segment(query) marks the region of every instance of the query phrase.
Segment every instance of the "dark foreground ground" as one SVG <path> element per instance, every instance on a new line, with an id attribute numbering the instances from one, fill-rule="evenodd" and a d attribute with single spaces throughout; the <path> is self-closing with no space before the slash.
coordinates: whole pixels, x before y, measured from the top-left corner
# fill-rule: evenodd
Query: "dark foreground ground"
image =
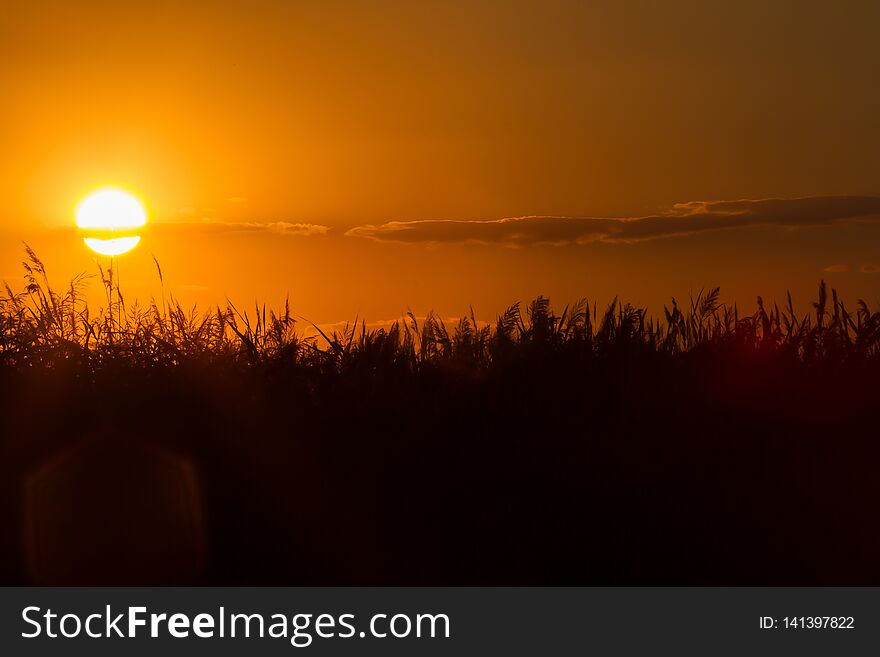
<path id="1" fill-rule="evenodd" d="M 879 369 L 871 363 L 803 363 L 781 354 L 705 348 L 678 355 L 613 347 L 584 360 L 562 350 L 526 352 L 493 367 L 461 368 L 452 361 L 412 368 L 362 363 L 341 374 L 272 365 L 181 365 L 173 368 L 111 367 L 84 374 L 80 368 L 0 368 L 0 417 L 2 421 L 0 580 L 3 584 L 50 583 L 343 584 L 880 585 Z"/>

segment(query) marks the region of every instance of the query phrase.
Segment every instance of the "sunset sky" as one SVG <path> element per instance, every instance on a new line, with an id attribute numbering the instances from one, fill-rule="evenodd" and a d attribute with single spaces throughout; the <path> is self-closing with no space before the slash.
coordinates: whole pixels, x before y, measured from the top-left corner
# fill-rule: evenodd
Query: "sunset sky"
<path id="1" fill-rule="evenodd" d="M 880 39 L 880 3 L 869 1 L 636 0 L 416 2 L 261 1 L 195 2 L 53 2 L 0 0 L 0 277 L 19 287 L 23 239 L 37 250 L 57 286 L 79 271 L 95 272 L 95 256 L 84 247 L 73 225 L 76 206 L 88 193 L 107 184 L 127 189 L 143 201 L 151 218 L 140 245 L 119 262 L 124 292 L 145 301 L 159 290 L 152 255 L 162 263 L 168 290 L 186 303 L 282 303 L 287 294 L 296 312 L 322 324 L 360 317 L 375 321 L 397 317 L 406 309 L 459 316 L 473 303 L 478 316 L 489 320 L 509 303 L 543 294 L 562 304 L 583 296 L 605 303 L 618 294 L 659 313 L 667 299 L 719 284 L 725 298 L 752 309 L 756 294 L 780 300 L 790 288 L 804 311 L 822 277 L 849 298 L 880 302 Z"/>

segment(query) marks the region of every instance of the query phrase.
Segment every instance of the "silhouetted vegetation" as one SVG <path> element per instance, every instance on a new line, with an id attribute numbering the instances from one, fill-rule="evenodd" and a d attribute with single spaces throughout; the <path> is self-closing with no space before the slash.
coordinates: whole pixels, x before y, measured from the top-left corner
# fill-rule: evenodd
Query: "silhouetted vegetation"
<path id="1" fill-rule="evenodd" d="M 165 298 L 144 307 L 127 305 L 110 272 L 100 272 L 109 306 L 95 315 L 82 300 L 85 278 L 76 278 L 63 293 L 51 290 L 43 263 L 28 249 L 26 289 L 0 297 L 0 374 L 5 528 L 0 575 L 5 583 L 27 582 L 27 548 L 17 528 L 28 525 L 21 483 L 46 460 L 95 434 L 161 446 L 193 464 L 201 490 L 208 560 L 197 581 L 217 583 L 418 584 L 877 584 L 880 579 L 874 564 L 880 541 L 872 510 L 880 492 L 876 435 L 880 352 L 880 315 L 860 300 L 852 310 L 822 284 L 810 311 L 798 312 L 789 297 L 783 309 L 760 300 L 750 315 L 721 302 L 718 288 L 701 294 L 682 307 L 674 299 L 658 322 L 641 309 L 615 301 L 601 311 L 584 299 L 555 313 L 546 298 L 511 307 L 488 326 L 471 314 L 451 327 L 432 314 L 419 322 L 412 314 L 387 328 L 369 330 L 360 322 L 328 335 L 303 337 L 289 307 L 276 314 L 263 307 L 247 312 L 231 304 L 203 314 Z"/>
<path id="2" fill-rule="evenodd" d="M 614 301 L 600 313 L 585 298 L 555 315 L 548 299 L 539 296 L 522 311 L 518 303 L 508 308 L 492 326 L 481 326 L 472 313 L 451 327 L 432 313 L 420 322 L 411 313 L 386 329 L 367 330 L 365 323 L 355 323 L 329 335 L 314 326 L 324 341 L 298 334 L 289 304 L 279 314 L 263 306 L 242 312 L 232 303 L 208 313 L 185 309 L 173 299 L 128 308 L 111 271 L 100 271 L 108 306 L 95 316 L 83 300 L 84 275 L 74 279 L 62 294 L 50 288 L 44 265 L 28 247 L 28 260 L 23 263 L 28 286 L 19 294 L 6 285 L 6 295 L 0 298 L 0 355 L 5 366 L 79 367 L 92 372 L 104 366 L 166 367 L 193 363 L 283 367 L 342 373 L 359 368 L 404 369 L 412 373 L 425 369 L 449 367 L 482 371 L 524 358 L 555 354 L 578 360 L 622 352 L 675 356 L 694 351 L 734 350 L 741 355 L 774 355 L 807 363 L 868 363 L 880 355 L 880 312 L 872 312 L 862 299 L 850 312 L 832 289 L 830 301 L 823 281 L 812 310 L 799 316 L 789 295 L 785 308 L 767 308 L 758 296 L 756 311 L 749 315 L 720 302 L 720 288 L 701 293 L 682 311 L 675 299 L 664 310 L 665 321 L 655 321 L 642 309 Z"/>

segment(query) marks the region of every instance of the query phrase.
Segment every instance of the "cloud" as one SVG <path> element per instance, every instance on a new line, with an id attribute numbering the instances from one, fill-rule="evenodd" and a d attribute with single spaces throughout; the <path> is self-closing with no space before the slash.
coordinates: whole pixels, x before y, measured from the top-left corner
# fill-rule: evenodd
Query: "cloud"
<path id="1" fill-rule="evenodd" d="M 833 273 L 844 273 L 849 271 L 849 267 L 845 264 L 836 264 L 827 266 L 823 270 L 824 272 Z"/>
<path id="2" fill-rule="evenodd" d="M 802 198 L 723 201 L 695 201 L 676 204 L 666 213 L 632 218 L 529 216 L 480 221 L 444 220 L 393 221 L 378 225 L 364 225 L 350 229 L 345 235 L 375 240 L 415 243 L 449 243 L 472 242 L 518 246 L 545 244 L 584 244 L 593 242 L 628 243 L 704 232 L 755 226 L 803 227 L 824 225 L 859 219 L 880 220 L 880 197 L 828 196 Z"/>
<path id="3" fill-rule="evenodd" d="M 861 265 L 859 271 L 862 273 L 869 274 L 880 273 L 880 265 L 872 263 L 865 263 Z"/>
<path id="4" fill-rule="evenodd" d="M 218 233 L 261 232 L 273 233 L 288 236 L 301 236 L 305 237 L 318 236 L 324 236 L 331 230 L 331 226 L 307 223 L 295 223 L 279 221 L 275 222 L 233 222 L 210 218 L 204 218 L 199 222 L 177 222 L 158 224 L 153 224 L 160 229 L 197 229 L 203 231 Z"/>

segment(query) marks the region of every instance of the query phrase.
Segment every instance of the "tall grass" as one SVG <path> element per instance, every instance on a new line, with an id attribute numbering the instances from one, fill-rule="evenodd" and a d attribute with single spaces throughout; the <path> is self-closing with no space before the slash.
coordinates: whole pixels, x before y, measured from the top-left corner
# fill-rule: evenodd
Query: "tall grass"
<path id="1" fill-rule="evenodd" d="M 28 583 L 18 555 L 22 481 L 43 464 L 112 429 L 116 438 L 162 446 L 191 460 L 202 481 L 210 557 L 205 583 L 234 584 L 687 584 L 876 585 L 879 547 L 874 508 L 880 492 L 876 410 L 880 405 L 880 314 L 860 301 L 851 309 L 822 283 L 815 303 L 799 311 L 789 297 L 781 308 L 759 299 L 751 312 L 722 303 L 718 288 L 681 303 L 673 299 L 659 317 L 617 300 L 606 306 L 583 300 L 556 311 L 543 296 L 524 306 L 513 304 L 488 325 L 473 312 L 455 322 L 409 314 L 387 327 L 370 330 L 362 320 L 331 332 L 298 320 L 287 303 L 280 311 L 227 304 L 202 313 L 165 294 L 143 307 L 125 298 L 112 267 L 96 275 L 106 294 L 105 308 L 90 309 L 84 297 L 85 276 L 56 290 L 41 260 L 27 250 L 24 291 L 0 290 L 0 521 L 7 531 L 0 543 L 0 582 Z M 93 458 L 110 472 L 119 467 L 110 451 Z"/>
<path id="2" fill-rule="evenodd" d="M 17 293 L 6 283 L 0 299 L 0 365 L 8 367 L 43 367 L 78 366 L 92 371 L 109 363 L 141 367 L 165 367 L 191 362 L 243 365 L 280 364 L 340 372 L 353 368 L 401 367 L 413 370 L 441 365 L 478 370 L 509 360 L 536 354 L 558 353 L 579 359 L 610 353 L 650 353 L 674 356 L 709 349 L 728 349 L 740 354 L 780 354 L 805 362 L 868 362 L 880 356 L 880 315 L 860 299 L 851 311 L 832 289 L 830 300 L 824 280 L 810 311 L 798 313 L 789 294 L 785 307 L 767 306 L 760 296 L 751 315 L 720 301 L 719 287 L 699 294 L 682 307 L 674 298 L 659 320 L 649 316 L 647 310 L 614 300 L 602 312 L 584 298 L 556 313 L 547 298 L 539 297 L 523 308 L 518 303 L 509 307 L 492 325 L 480 325 L 473 311 L 451 326 L 432 313 L 420 321 L 411 313 L 387 328 L 368 330 L 364 322 L 350 324 L 329 334 L 314 325 L 318 335 L 304 336 L 287 302 L 279 313 L 262 305 L 246 311 L 229 302 L 208 312 L 183 307 L 172 295 L 166 298 L 162 270 L 156 262 L 163 298 L 146 306 L 127 305 L 113 270 L 98 269 L 108 305 L 93 313 L 83 296 L 90 276 L 76 276 L 62 292 L 51 287 L 44 262 L 26 245 L 25 289 Z"/>

